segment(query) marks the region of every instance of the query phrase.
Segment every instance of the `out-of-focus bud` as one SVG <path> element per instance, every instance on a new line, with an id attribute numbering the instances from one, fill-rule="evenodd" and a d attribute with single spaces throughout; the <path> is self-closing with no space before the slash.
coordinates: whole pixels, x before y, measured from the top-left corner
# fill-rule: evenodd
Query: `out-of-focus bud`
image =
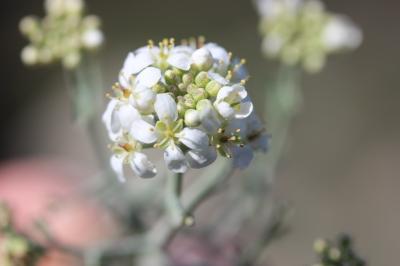
<path id="1" fill-rule="evenodd" d="M 35 65 L 38 61 L 38 52 L 36 48 L 32 46 L 28 46 L 24 48 L 21 53 L 21 59 L 25 65 Z"/>

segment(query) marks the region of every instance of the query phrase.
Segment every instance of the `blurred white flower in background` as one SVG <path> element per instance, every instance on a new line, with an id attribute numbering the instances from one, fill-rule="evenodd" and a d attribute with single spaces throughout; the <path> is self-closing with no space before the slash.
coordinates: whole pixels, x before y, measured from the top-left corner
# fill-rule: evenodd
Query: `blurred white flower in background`
<path id="1" fill-rule="evenodd" d="M 113 86 L 113 94 L 103 117 L 110 139 L 114 142 L 111 163 L 121 180 L 125 180 L 123 165 L 129 165 L 135 174 L 142 177 L 150 177 L 156 174 L 154 166 L 142 152 L 147 148 L 154 148 L 162 150 L 167 168 L 174 173 L 183 173 L 192 168 L 203 168 L 213 163 L 219 155 L 229 158 L 233 158 L 235 167 L 244 168 L 250 164 L 255 150 L 266 151 L 268 141 L 264 128 L 254 111 L 252 102 L 249 98 L 245 87 L 247 71 L 243 68 L 244 60 L 232 60 L 232 55 L 223 48 L 213 43 L 205 44 L 203 38 L 196 40 L 182 41 L 182 45 L 176 45 L 173 39 L 165 39 L 156 46 L 150 40 L 148 45 L 128 54 L 119 76 L 119 82 Z"/>
<path id="2" fill-rule="evenodd" d="M 94 50 L 100 47 L 104 41 L 104 37 L 100 27 L 100 19 L 96 16 L 84 16 L 85 6 L 83 0 L 45 0 L 45 6 L 46 16 L 42 19 L 32 16 L 24 17 L 20 23 L 20 30 L 25 37 L 30 41 L 29 45 L 22 50 L 21 57 L 23 62 L 28 65 L 46 64 L 61 61 L 64 66 L 69 69 L 74 68 L 82 61 L 82 50 Z"/>
<path id="3" fill-rule="evenodd" d="M 261 17 L 260 30 L 263 38 L 262 50 L 267 57 L 277 59 L 287 65 L 300 65 L 310 72 L 316 72 L 322 69 L 326 60 L 326 56 L 330 54 L 347 50 L 353 50 L 359 47 L 362 42 L 362 31 L 346 16 L 334 14 L 326 10 L 323 3 L 317 0 L 255 0 L 256 7 Z"/>

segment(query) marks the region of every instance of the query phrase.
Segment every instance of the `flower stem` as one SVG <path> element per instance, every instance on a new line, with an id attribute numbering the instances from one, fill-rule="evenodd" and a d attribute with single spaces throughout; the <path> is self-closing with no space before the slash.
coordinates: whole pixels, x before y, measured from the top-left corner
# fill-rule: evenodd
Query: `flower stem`
<path id="1" fill-rule="evenodd" d="M 166 209 L 169 216 L 172 224 L 176 226 L 180 226 L 184 221 L 186 214 L 180 199 L 180 195 L 182 190 L 183 174 L 179 173 L 175 173 L 167 178 L 166 191 L 165 197 L 166 203 Z"/>

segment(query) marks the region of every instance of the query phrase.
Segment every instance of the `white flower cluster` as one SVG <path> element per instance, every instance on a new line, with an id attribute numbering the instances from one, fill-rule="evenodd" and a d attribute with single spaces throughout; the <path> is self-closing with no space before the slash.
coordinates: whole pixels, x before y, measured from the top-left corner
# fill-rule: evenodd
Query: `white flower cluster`
<path id="1" fill-rule="evenodd" d="M 318 0 L 255 0 L 259 12 L 262 18 L 260 26 L 261 33 L 264 37 L 263 44 L 263 52 L 269 57 L 276 58 L 289 65 L 295 65 L 300 64 L 307 70 L 311 72 L 319 71 L 323 66 L 328 54 L 342 51 L 355 49 L 360 46 L 362 39 L 362 32 L 350 19 L 342 15 L 334 14 L 325 10 L 323 3 Z"/>
<path id="2" fill-rule="evenodd" d="M 101 46 L 104 40 L 103 34 L 100 29 L 100 21 L 98 17 L 93 15 L 84 17 L 84 4 L 83 0 L 45 0 L 45 6 L 46 16 L 42 19 L 31 16 L 23 18 L 20 23 L 20 29 L 24 36 L 28 38 L 30 44 L 24 48 L 21 54 L 22 61 L 28 65 L 46 64 L 61 61 L 66 68 L 75 68 L 81 62 L 81 50 L 94 50 Z"/>
<path id="3" fill-rule="evenodd" d="M 206 43 L 201 38 L 197 40 L 185 41 L 176 46 L 173 39 L 165 39 L 156 46 L 150 40 L 148 45 L 128 54 L 120 73 L 119 80 L 113 87 L 114 93 L 103 116 L 110 138 L 114 143 L 112 147 L 113 155 L 111 159 L 111 165 L 121 180 L 124 180 L 124 164 L 129 165 L 135 174 L 141 177 L 154 177 L 157 172 L 154 165 L 142 151 L 147 148 L 155 148 L 164 150 L 164 160 L 169 170 L 178 173 L 184 173 L 190 168 L 203 168 L 214 162 L 218 154 L 233 159 L 236 167 L 241 168 L 247 167 L 252 159 L 254 150 L 267 150 L 267 138 L 262 124 L 254 112 L 252 103 L 244 86 L 246 72 L 243 66 L 244 60 L 238 62 L 232 59 L 232 55 L 223 48 L 213 43 Z"/>

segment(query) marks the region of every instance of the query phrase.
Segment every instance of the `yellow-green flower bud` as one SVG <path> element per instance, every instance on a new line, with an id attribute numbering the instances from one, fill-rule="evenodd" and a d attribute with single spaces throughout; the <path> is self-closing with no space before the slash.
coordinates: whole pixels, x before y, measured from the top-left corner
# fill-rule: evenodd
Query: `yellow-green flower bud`
<path id="1" fill-rule="evenodd" d="M 211 81 L 207 84 L 206 88 L 205 88 L 208 94 L 213 97 L 216 97 L 218 93 L 222 86 L 217 82 L 217 81 L 213 80 Z"/>
<path id="2" fill-rule="evenodd" d="M 182 78 L 182 82 L 186 87 L 190 85 L 193 81 L 193 75 L 189 73 L 188 74 L 184 74 Z"/>
<path id="3" fill-rule="evenodd" d="M 166 83 L 169 84 L 174 84 L 175 80 L 175 75 L 173 71 L 171 70 L 167 70 L 164 75 Z"/>
<path id="4" fill-rule="evenodd" d="M 317 239 L 314 243 L 314 249 L 316 253 L 320 254 L 324 253 L 327 248 L 327 242 L 323 239 Z"/>
<path id="5" fill-rule="evenodd" d="M 184 97 L 184 104 L 186 108 L 195 108 L 196 104 L 196 102 L 193 97 L 192 95 L 188 94 L 187 93 Z"/>
<path id="6" fill-rule="evenodd" d="M 198 86 L 203 88 L 206 87 L 206 86 L 210 80 L 208 76 L 207 72 L 201 71 L 203 72 L 201 72 L 196 76 L 195 80 L 195 84 Z"/>
<path id="7" fill-rule="evenodd" d="M 168 90 L 167 89 L 163 84 L 159 83 L 157 83 L 157 84 L 153 86 L 152 90 L 156 93 L 164 93 Z"/>
<path id="8" fill-rule="evenodd" d="M 206 91 L 204 90 L 206 89 L 200 88 L 196 88 L 198 89 L 194 89 L 191 93 L 191 94 L 193 98 L 196 102 L 200 100 L 207 99 L 208 97 L 208 95 Z"/>

